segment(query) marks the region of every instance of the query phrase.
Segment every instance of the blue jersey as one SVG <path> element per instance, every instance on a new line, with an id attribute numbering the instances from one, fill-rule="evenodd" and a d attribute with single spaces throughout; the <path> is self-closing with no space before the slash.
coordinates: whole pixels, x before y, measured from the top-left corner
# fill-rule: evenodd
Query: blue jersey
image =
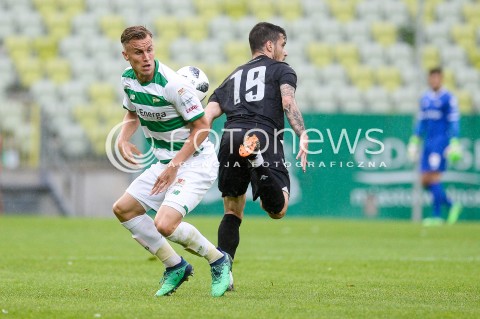
<path id="1" fill-rule="evenodd" d="M 444 89 L 440 89 L 437 93 L 431 90 L 424 93 L 420 100 L 420 110 L 417 119 L 417 124 L 415 128 L 415 134 L 424 139 L 424 150 L 422 156 L 422 171 L 441 171 L 445 170 L 446 162 L 444 155 L 444 149 L 448 146 L 450 138 L 458 137 L 459 131 L 459 114 L 457 100 L 451 93 Z"/>
<path id="2" fill-rule="evenodd" d="M 430 91 L 426 92 L 421 98 L 420 103 L 420 111 L 417 118 L 417 124 L 415 130 L 415 134 L 423 138 L 425 143 L 426 144 L 442 142 L 446 142 L 448 145 L 449 138 L 458 137 L 459 131 L 459 114 L 457 100 L 451 93 L 444 89 L 440 89 L 438 92 Z"/>

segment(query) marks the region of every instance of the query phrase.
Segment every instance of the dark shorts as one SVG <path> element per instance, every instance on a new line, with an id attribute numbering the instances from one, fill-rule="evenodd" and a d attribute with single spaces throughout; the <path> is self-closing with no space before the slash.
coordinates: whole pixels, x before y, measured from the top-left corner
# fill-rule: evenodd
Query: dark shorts
<path id="1" fill-rule="evenodd" d="M 227 131 L 223 134 L 218 155 L 219 163 L 219 172 L 218 185 L 219 189 L 222 193 L 222 197 L 237 197 L 246 193 L 249 183 L 252 183 L 252 191 L 254 200 L 259 197 L 257 183 L 252 177 L 250 164 L 247 159 L 240 157 L 238 150 L 244 139 L 244 137 L 248 129 L 238 129 L 242 131 Z M 287 192 L 290 192 L 290 181 L 288 172 L 284 164 L 284 155 L 283 146 L 279 138 L 274 143 L 274 135 L 267 135 L 260 133 L 255 133 L 260 141 L 262 154 L 264 161 L 264 165 L 269 167 L 274 179 L 282 188 L 286 187 Z M 267 143 L 267 136 L 268 136 L 268 146 Z"/>

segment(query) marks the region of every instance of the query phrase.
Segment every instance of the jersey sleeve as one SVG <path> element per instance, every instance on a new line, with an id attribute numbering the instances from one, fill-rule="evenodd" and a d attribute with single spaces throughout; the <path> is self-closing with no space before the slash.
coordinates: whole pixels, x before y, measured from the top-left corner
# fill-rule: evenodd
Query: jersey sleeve
<path id="1" fill-rule="evenodd" d="M 169 79 L 169 81 L 165 88 L 166 90 L 166 97 L 169 102 L 171 102 L 183 118 L 185 121 L 191 122 L 203 116 L 204 112 L 201 102 L 198 98 L 196 94 L 195 89 L 190 85 L 179 77 L 172 80 Z"/>
<path id="2" fill-rule="evenodd" d="M 208 102 L 215 102 L 219 103 L 219 99 L 216 93 L 217 91 L 216 89 L 210 97 L 209 96 Z"/>
<path id="3" fill-rule="evenodd" d="M 297 76 L 295 71 L 288 64 L 284 63 L 282 63 L 279 72 L 279 84 L 281 85 L 283 84 L 287 84 L 295 88 L 297 87 Z"/>
<path id="4" fill-rule="evenodd" d="M 452 93 L 449 97 L 448 101 L 447 114 L 447 121 L 450 123 L 449 128 L 449 138 L 458 137 L 459 133 L 459 125 L 460 115 L 458 107 L 458 103 L 457 99 Z"/>
<path id="5" fill-rule="evenodd" d="M 132 104 L 130 99 L 126 90 L 127 86 L 125 82 L 125 79 L 122 77 L 121 81 L 122 87 L 124 91 L 123 98 L 123 108 L 129 111 L 134 112 L 136 111 L 136 107 Z"/>
<path id="6" fill-rule="evenodd" d="M 414 134 L 420 137 L 423 137 L 425 133 L 425 122 L 426 122 L 423 115 L 423 108 L 424 100 L 427 98 L 424 96 L 423 95 L 419 102 L 419 110 L 417 114 L 415 127 L 414 130 Z"/>

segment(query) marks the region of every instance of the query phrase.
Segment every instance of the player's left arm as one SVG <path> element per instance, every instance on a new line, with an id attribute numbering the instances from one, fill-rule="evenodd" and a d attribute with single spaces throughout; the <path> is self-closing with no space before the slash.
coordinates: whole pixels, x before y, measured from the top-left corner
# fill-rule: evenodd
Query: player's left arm
<path id="1" fill-rule="evenodd" d="M 305 172 L 306 168 L 308 149 L 308 136 L 306 133 L 303 117 L 297 105 L 295 97 L 295 89 L 292 85 L 288 84 L 281 84 L 280 88 L 282 99 L 282 104 L 285 114 L 290 125 L 294 131 L 300 138 L 300 149 L 297 155 L 296 159 L 301 159 L 301 163 L 303 171 Z"/>
<path id="2" fill-rule="evenodd" d="M 448 130 L 449 138 L 449 144 L 446 150 L 446 154 L 448 158 L 448 160 L 452 163 L 459 161 L 462 157 L 462 149 L 458 138 L 460 129 L 459 130 L 460 114 L 456 97 L 452 95 L 449 100 L 448 107 L 447 116 L 447 120 L 449 123 L 449 132 Z"/>
<path id="3" fill-rule="evenodd" d="M 182 147 L 177 153 L 167 166 L 167 167 L 158 177 L 152 189 L 151 194 L 157 194 L 166 190 L 173 182 L 178 172 L 179 167 L 193 155 L 197 151 L 204 140 L 208 137 L 210 126 L 206 117 L 203 115 L 190 123 L 191 130 L 189 136 Z"/>
<path id="4" fill-rule="evenodd" d="M 151 194 L 157 194 L 166 190 L 173 182 L 178 172 L 179 167 L 193 155 L 197 151 L 199 151 L 200 146 L 209 134 L 210 126 L 200 101 L 196 95 L 193 88 L 185 86 L 180 83 L 172 83 L 168 90 L 169 94 L 169 99 L 175 106 L 184 119 L 189 122 L 190 132 L 182 147 L 170 162 L 167 167 L 158 177 L 152 189 Z"/>

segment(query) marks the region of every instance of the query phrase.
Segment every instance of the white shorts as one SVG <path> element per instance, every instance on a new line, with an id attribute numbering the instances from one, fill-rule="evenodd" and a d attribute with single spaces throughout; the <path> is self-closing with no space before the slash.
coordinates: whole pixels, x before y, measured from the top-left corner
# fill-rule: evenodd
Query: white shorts
<path id="1" fill-rule="evenodd" d="M 155 195 L 150 195 L 152 188 L 158 177 L 168 165 L 166 164 L 156 163 L 146 170 L 132 182 L 126 191 L 138 201 L 147 210 L 151 209 L 158 211 L 161 206 L 164 205 L 174 208 L 184 216 L 195 208 L 199 204 L 203 197 L 213 184 L 217 177 L 218 173 L 218 160 L 212 143 L 199 154 L 191 157 L 178 169 L 176 179 L 166 191 Z"/>

